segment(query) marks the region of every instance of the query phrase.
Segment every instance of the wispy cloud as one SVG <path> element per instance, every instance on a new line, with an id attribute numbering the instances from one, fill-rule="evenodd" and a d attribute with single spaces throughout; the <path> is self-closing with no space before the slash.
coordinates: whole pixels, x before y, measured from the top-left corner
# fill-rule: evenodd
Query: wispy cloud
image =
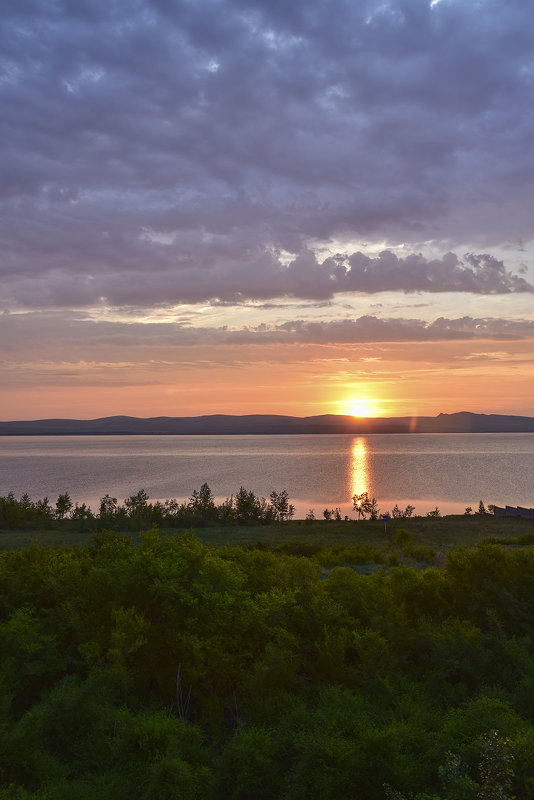
<path id="1" fill-rule="evenodd" d="M 415 319 L 383 318 L 370 315 L 323 321 L 297 320 L 273 324 L 262 323 L 233 329 L 227 326 L 199 327 L 169 322 L 124 322 L 81 319 L 69 313 L 0 314 L 0 335 L 2 339 L 4 355 L 8 357 L 19 352 L 75 351 L 82 354 L 89 354 L 99 348 L 134 349 L 139 353 L 157 348 L 183 348 L 207 345 L 214 347 L 231 345 L 296 344 L 360 344 L 395 342 L 453 342 L 479 340 L 517 341 L 534 339 L 534 320 L 479 319 L 468 316 L 455 319 L 439 318 L 429 321 Z"/>

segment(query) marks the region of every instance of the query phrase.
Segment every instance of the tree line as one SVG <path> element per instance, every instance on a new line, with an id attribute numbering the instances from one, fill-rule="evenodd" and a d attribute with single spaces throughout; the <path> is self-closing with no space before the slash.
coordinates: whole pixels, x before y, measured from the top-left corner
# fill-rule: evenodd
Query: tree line
<path id="1" fill-rule="evenodd" d="M 292 519 L 295 509 L 289 501 L 287 490 L 272 491 L 268 500 L 243 487 L 217 506 L 209 484 L 205 483 L 198 490 L 194 490 L 188 500 L 180 502 L 175 499 L 151 502 L 148 494 L 143 488 L 125 499 L 123 503 L 108 494 L 101 499 L 98 511 L 94 512 L 84 503 L 73 503 L 68 492 L 60 494 L 53 505 L 47 497 L 34 501 L 26 493 L 18 500 L 12 491 L 0 499 L 0 527 L 8 529 L 24 527 L 52 527 L 59 522 L 69 520 L 72 527 L 82 530 L 113 527 L 120 530 L 157 525 L 161 527 L 180 527 L 201 526 L 216 522 L 220 524 L 267 524 Z"/>
<path id="2" fill-rule="evenodd" d="M 72 529 L 84 531 L 112 527 L 123 530 L 141 527 L 148 528 L 154 526 L 173 528 L 197 527 L 212 524 L 269 524 L 291 520 L 296 510 L 290 502 L 287 490 L 271 492 L 268 500 L 241 486 L 239 490 L 218 505 L 208 484 L 204 483 L 198 490 L 194 490 L 189 499 L 181 502 L 175 499 L 151 502 L 148 493 L 143 488 L 121 502 L 107 493 L 100 501 L 98 511 L 94 512 L 86 503 L 74 503 L 68 492 L 59 494 L 54 504 L 46 497 L 33 501 L 28 494 L 23 494 L 18 500 L 13 492 L 0 497 L 0 528 L 8 529 L 25 528 L 48 528 L 67 521 Z M 383 514 L 389 519 L 405 519 L 415 516 L 415 507 L 409 504 L 404 509 L 395 504 L 391 512 L 381 512 L 375 497 L 363 492 L 352 497 L 353 509 L 357 520 L 363 519 L 378 520 Z M 340 508 L 324 508 L 322 516 L 326 521 L 342 521 Z M 481 515 L 491 513 L 494 507 L 490 505 L 486 510 L 482 499 L 475 514 Z M 427 517 L 441 517 L 438 507 L 426 514 Z M 317 518 L 311 509 L 305 517 L 310 523 Z M 465 515 L 473 514 L 472 507 L 465 509 Z"/>

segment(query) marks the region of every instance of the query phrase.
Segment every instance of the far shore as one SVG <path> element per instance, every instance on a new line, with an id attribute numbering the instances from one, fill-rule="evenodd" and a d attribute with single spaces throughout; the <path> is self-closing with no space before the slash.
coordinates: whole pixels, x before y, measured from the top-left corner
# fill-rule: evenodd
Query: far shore
<path id="1" fill-rule="evenodd" d="M 245 415 L 237 416 L 220 414 L 191 417 L 163 417 L 139 418 L 128 416 L 114 416 L 88 420 L 64 419 L 44 419 L 0 422 L 0 436 L 78 435 L 241 435 L 347 434 L 356 435 L 382 434 L 497 433 L 534 433 L 534 417 L 461 412 L 449 414 L 441 413 L 434 417 L 395 417 L 365 418 L 343 415 L 323 415 L 304 417 L 273 415 Z"/>

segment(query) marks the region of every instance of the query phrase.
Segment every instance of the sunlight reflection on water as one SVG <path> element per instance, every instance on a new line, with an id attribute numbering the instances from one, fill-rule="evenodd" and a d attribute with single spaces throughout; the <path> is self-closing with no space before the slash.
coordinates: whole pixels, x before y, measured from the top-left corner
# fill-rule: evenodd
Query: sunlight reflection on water
<path id="1" fill-rule="evenodd" d="M 358 437 L 353 439 L 351 446 L 351 455 L 350 470 L 351 476 L 350 487 L 350 491 L 347 496 L 350 497 L 361 494 L 365 492 L 369 492 L 368 453 L 367 443 L 365 437 Z"/>

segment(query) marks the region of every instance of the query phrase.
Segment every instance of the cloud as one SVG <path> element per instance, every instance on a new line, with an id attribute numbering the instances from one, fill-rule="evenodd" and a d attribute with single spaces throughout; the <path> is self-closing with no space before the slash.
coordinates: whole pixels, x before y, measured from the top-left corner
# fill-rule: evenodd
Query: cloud
<path id="1" fill-rule="evenodd" d="M 6 362 L 27 353 L 26 358 L 54 358 L 58 352 L 85 361 L 114 359 L 119 360 L 183 358 L 187 348 L 206 347 L 223 350 L 227 347 L 277 345 L 342 345 L 383 343 L 466 342 L 480 340 L 510 341 L 530 341 L 534 339 L 534 321 L 464 317 L 453 319 L 440 317 L 432 321 L 412 319 L 380 318 L 372 315 L 323 321 L 294 320 L 277 324 L 265 324 L 231 329 L 227 326 L 200 327 L 168 322 L 116 322 L 78 318 L 69 313 L 0 314 L 0 335 Z"/>
<path id="2" fill-rule="evenodd" d="M 318 263 L 309 250 L 310 242 L 336 239 L 416 243 L 427 239 L 445 243 L 440 252 L 466 245 L 476 252 L 511 243 L 519 248 L 534 238 L 531 197 L 534 168 L 534 111 L 532 101 L 534 16 L 525 0 L 504 3 L 407 0 L 282 3 L 265 0 L 140 0 L 136 4 L 95 0 L 67 4 L 8 0 L 0 10 L 3 38 L 0 84 L 2 155 L 0 189 L 0 293 L 5 302 L 29 307 L 91 305 L 102 296 L 117 304 L 164 303 L 167 297 L 188 302 L 210 299 L 297 297 L 323 300 L 337 291 L 469 291 L 483 293 L 529 291 L 527 282 L 484 255 L 462 260 L 447 256 L 430 263 L 419 256 L 397 261 L 387 251 L 372 259 L 347 250 L 339 263 Z M 292 256 L 288 268 L 280 258 L 282 251 Z"/>
<path id="3" fill-rule="evenodd" d="M 514 321 L 499 319 L 479 319 L 467 317 L 452 320 L 440 317 L 432 322 L 409 319 L 384 319 L 371 316 L 364 316 L 354 320 L 348 319 L 325 322 L 310 322 L 300 321 L 283 323 L 276 328 L 294 336 L 294 341 L 334 344 L 385 342 L 427 342 L 483 340 L 521 340 L 534 338 L 534 321 Z"/>
<path id="4" fill-rule="evenodd" d="M 511 273 L 502 262 L 487 254 L 469 254 L 462 259 L 449 252 L 440 259 L 428 260 L 419 254 L 400 258 L 390 251 L 382 251 L 375 259 L 357 251 L 349 256 L 329 257 L 320 263 L 312 252 L 306 250 L 285 266 L 270 252 L 250 252 L 246 264 L 221 258 L 208 265 L 201 264 L 197 253 L 195 267 L 190 264 L 178 270 L 106 272 L 99 274 L 78 276 L 65 269 L 52 269 L 42 277 L 14 276 L 4 281 L 4 296 L 18 306 L 29 308 L 45 307 L 94 306 L 104 301 L 115 306 L 133 306 L 139 308 L 150 306 L 214 301 L 219 304 L 240 304 L 248 300 L 266 300 L 285 297 L 302 298 L 318 303 L 330 300 L 339 293 L 373 294 L 390 290 L 405 292 L 469 292 L 477 294 L 507 294 L 517 292 L 534 292 L 534 287 L 523 277 Z"/>

